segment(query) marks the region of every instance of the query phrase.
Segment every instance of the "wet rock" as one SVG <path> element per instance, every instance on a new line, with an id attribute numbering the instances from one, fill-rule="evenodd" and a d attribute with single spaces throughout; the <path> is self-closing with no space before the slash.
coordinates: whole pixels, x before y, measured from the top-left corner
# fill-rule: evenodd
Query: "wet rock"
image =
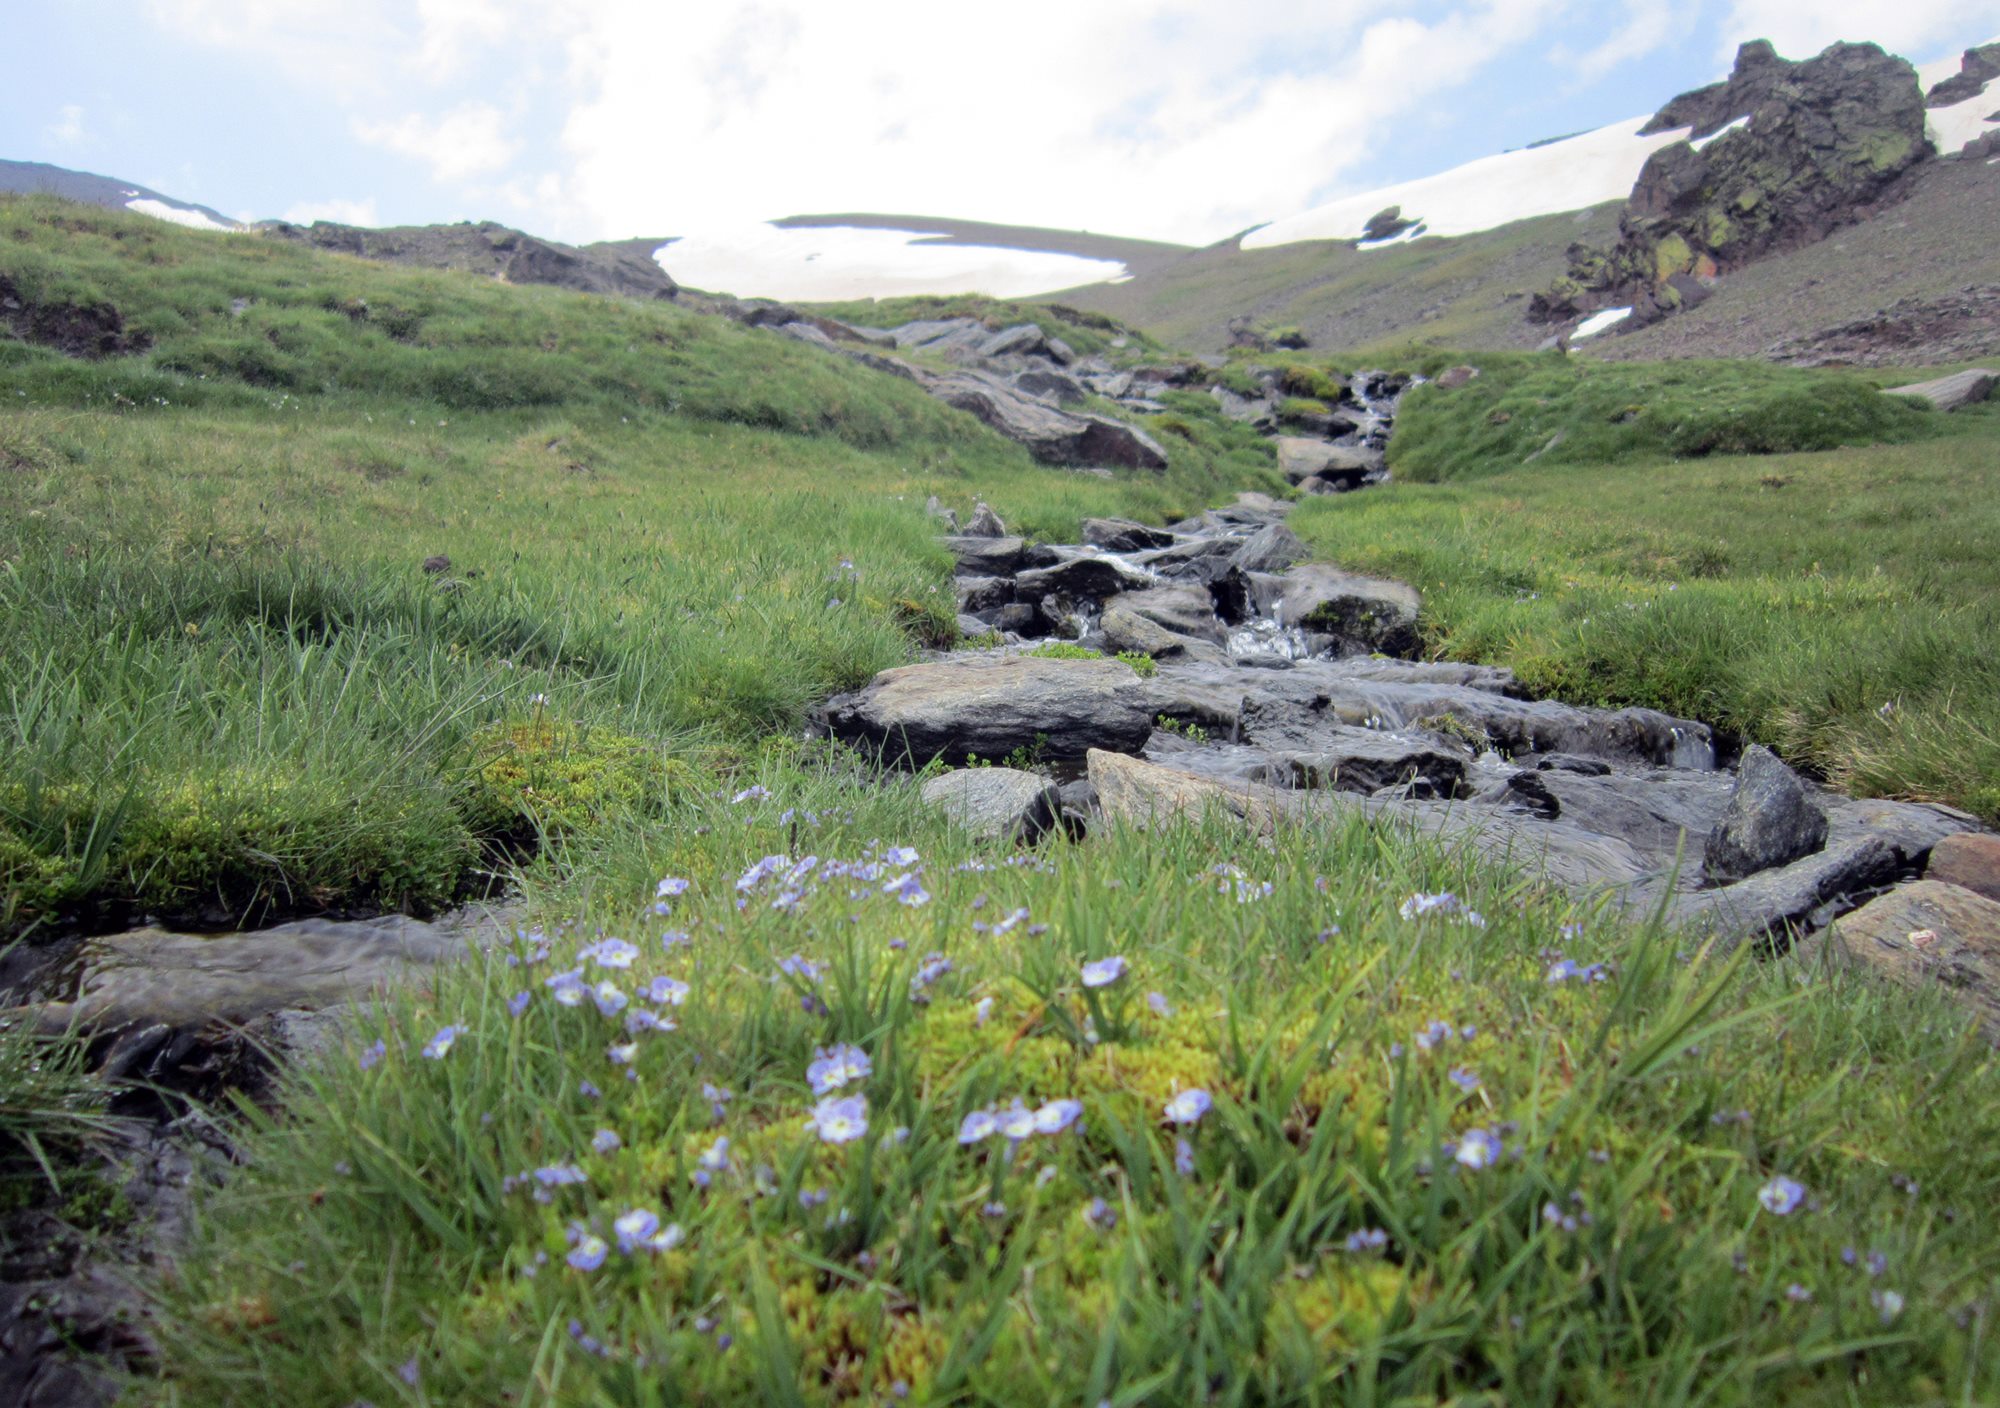
<path id="1" fill-rule="evenodd" d="M 881 751 L 888 761 L 921 765 L 936 757 L 960 765 L 971 756 L 1002 758 L 1018 748 L 1040 749 L 1042 756 L 1054 761 L 1080 759 L 1091 749 L 1135 750 L 1152 728 L 1137 676 L 1128 664 L 1114 660 L 1062 660 L 1020 655 L 966 655 L 885 670 L 862 690 L 830 700 L 824 710 L 825 727 L 832 735 Z"/>
<path id="2" fill-rule="evenodd" d="M 924 802 L 978 839 L 1035 842 L 1056 825 L 1063 803 L 1054 784 L 1040 775 L 999 766 L 958 769 L 928 781 L 920 791 Z"/>
<path id="3" fill-rule="evenodd" d="M 976 613 L 997 609 L 1013 603 L 1016 598 L 1015 581 L 1009 577 L 960 577 L 956 581 L 961 611 Z"/>
<path id="4" fill-rule="evenodd" d="M 1401 655 L 1413 653 L 1418 646 L 1417 625 L 1421 601 L 1419 594 L 1406 584 L 1348 573 L 1324 564 L 1309 564 L 1292 569 L 1270 587 L 1277 621 L 1330 636 L 1349 652 Z"/>
<path id="5" fill-rule="evenodd" d="M 1119 595 L 1106 603 L 1107 618 L 1114 609 L 1135 614 L 1175 635 L 1219 645 L 1223 642 L 1223 632 L 1216 618 L 1209 593 L 1199 586 L 1164 585 Z"/>
<path id="6" fill-rule="evenodd" d="M 1284 784 L 1303 789 L 1324 789 L 1366 794 L 1420 779 L 1428 783 L 1437 797 L 1458 796 L 1466 783 L 1467 757 L 1432 743 L 1359 728 L 1343 728 L 1332 734 L 1322 748 L 1310 753 L 1287 752 L 1275 755 L 1279 765 L 1285 769 Z"/>
<path id="7" fill-rule="evenodd" d="M 1975 368 L 1937 379 L 1886 389 L 1884 394 L 1919 397 L 1927 401 L 1940 412 L 1951 412 L 1986 401 L 2000 382 L 2000 374 L 1986 368 Z"/>
<path id="8" fill-rule="evenodd" d="M 991 577 L 1010 576 L 1031 565 L 1043 565 L 1056 560 L 1056 554 L 1040 548 L 1032 548 L 1021 538 L 958 535 L 944 538 L 943 543 L 955 556 L 959 573 L 966 576 Z"/>
<path id="9" fill-rule="evenodd" d="M 1227 657 L 1219 644 L 1201 634 L 1179 632 L 1164 625 L 1140 604 L 1154 592 L 1121 594 L 1106 603 L 1099 624 L 1105 643 L 1104 648 L 1112 653 L 1135 652 L 1160 660 L 1199 659 L 1221 662 Z"/>
<path id="10" fill-rule="evenodd" d="M 1273 523 L 1258 530 L 1245 540 L 1228 561 L 1229 567 L 1243 573 L 1281 573 L 1308 555 L 1307 547 L 1284 523 Z"/>
<path id="11" fill-rule="evenodd" d="M 1207 582 L 1220 578 L 1229 570 L 1229 562 L 1239 548 L 1239 542 L 1231 537 L 1196 537 L 1136 556 L 1134 561 L 1163 577 Z"/>
<path id="12" fill-rule="evenodd" d="M 1087 518 L 1082 525 L 1082 536 L 1085 543 L 1112 552 L 1127 553 L 1169 547 L 1175 541 L 1172 533 L 1125 519 L 1115 518 Z"/>
<path id="13" fill-rule="evenodd" d="M 1606 776 L 1610 771 L 1609 765 L 1600 760 L 1558 753 L 1538 758 L 1535 764 L 1539 770 L 1569 772 L 1587 776 Z"/>
<path id="14" fill-rule="evenodd" d="M 1962 887 L 1993 901 L 2000 901 L 2000 835 L 1982 832 L 1956 835 L 1940 841 L 1931 853 L 1926 878 Z"/>
<path id="15" fill-rule="evenodd" d="M 1097 603 L 1123 592 L 1146 589 L 1154 582 L 1144 571 L 1112 557 L 1078 557 L 1050 566 L 1021 571 L 1016 578 L 1016 595 L 1023 599 L 1034 599 L 1047 595 L 1057 595 L 1073 601 Z"/>
<path id="16" fill-rule="evenodd" d="M 1299 484 L 1313 478 L 1357 486 L 1386 467 L 1382 451 L 1361 446 L 1335 445 L 1313 438 L 1286 436 L 1276 440 L 1279 470 L 1290 483 Z"/>
<path id="17" fill-rule="evenodd" d="M 1990 1039 L 2000 1040 L 2000 903 L 1968 890 L 1934 880 L 1922 880 L 1885 894 L 1833 923 L 1827 944 L 1829 954 L 1908 988 L 1939 989 L 1974 1013 Z"/>
<path id="18" fill-rule="evenodd" d="M 1708 876 L 1718 883 L 1734 882 L 1771 867 L 1786 865 L 1825 847 L 1828 831 L 1827 817 L 1807 792 L 1805 783 L 1767 748 L 1755 744 L 1746 751 L 1740 763 L 1736 787 L 1725 815 L 1706 841 L 1703 859 Z"/>

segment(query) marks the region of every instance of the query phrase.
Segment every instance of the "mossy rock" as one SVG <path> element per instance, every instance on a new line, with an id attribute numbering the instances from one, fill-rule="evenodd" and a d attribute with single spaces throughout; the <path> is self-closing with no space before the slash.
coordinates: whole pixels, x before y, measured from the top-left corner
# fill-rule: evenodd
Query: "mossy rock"
<path id="1" fill-rule="evenodd" d="M 490 725 L 473 738 L 474 757 L 478 760 L 467 812 L 475 828 L 485 835 L 505 834 L 529 823 L 546 835 L 570 834 L 614 816 L 636 814 L 662 807 L 673 784 L 686 782 L 692 776 L 684 763 L 666 758 L 656 744 L 608 730 L 590 729 L 542 715 L 529 720 Z"/>

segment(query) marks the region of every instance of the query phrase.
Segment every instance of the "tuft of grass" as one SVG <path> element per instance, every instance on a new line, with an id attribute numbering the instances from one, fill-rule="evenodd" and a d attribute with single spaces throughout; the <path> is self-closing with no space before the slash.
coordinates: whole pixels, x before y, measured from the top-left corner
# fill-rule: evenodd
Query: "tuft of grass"
<path id="1" fill-rule="evenodd" d="M 1502 473 L 1530 463 L 1614 465 L 1650 460 L 1776 454 L 1925 439 L 1946 431 L 1943 418 L 1905 398 L 1882 396 L 1871 379 L 1848 373 L 1733 362 L 1607 363 L 1555 353 L 1536 355 L 1483 354 L 1474 358 L 1484 374 L 1448 392 L 1432 385 L 1415 387 L 1403 400 L 1387 453 L 1394 473 L 1408 482 L 1437 482 Z"/>

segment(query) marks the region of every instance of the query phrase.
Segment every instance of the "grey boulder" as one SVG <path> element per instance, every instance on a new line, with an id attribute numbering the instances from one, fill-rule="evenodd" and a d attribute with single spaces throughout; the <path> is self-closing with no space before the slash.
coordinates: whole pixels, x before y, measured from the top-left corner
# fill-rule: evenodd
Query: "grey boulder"
<path id="1" fill-rule="evenodd" d="M 1743 754 L 1733 795 L 1723 816 L 1707 839 L 1704 856 L 1706 873 L 1712 881 L 1725 884 L 1741 880 L 1766 869 L 1786 865 L 1825 848 L 1829 827 L 1824 811 L 1812 800 L 1803 781 L 1768 749 L 1755 744 Z"/>
<path id="2" fill-rule="evenodd" d="M 1047 777 L 1001 766 L 958 769 L 930 780 L 920 789 L 923 801 L 978 839 L 1035 842 L 1057 824 L 1062 805 L 1058 790 Z"/>

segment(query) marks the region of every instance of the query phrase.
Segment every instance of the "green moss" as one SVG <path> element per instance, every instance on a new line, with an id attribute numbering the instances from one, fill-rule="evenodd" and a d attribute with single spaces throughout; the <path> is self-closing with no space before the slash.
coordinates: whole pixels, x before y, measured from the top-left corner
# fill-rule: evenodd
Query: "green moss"
<path id="1" fill-rule="evenodd" d="M 473 747 L 478 763 L 468 810 L 477 826 L 488 833 L 508 831 L 526 820 L 548 835 L 576 832 L 616 817 L 640 814 L 664 806 L 669 789 L 689 776 L 684 764 L 665 758 L 657 745 L 604 729 L 589 729 L 540 714 L 528 721 L 492 725 L 474 736 Z"/>
<path id="2" fill-rule="evenodd" d="M 1294 422 L 1308 420 L 1330 415 L 1330 408 L 1320 400 L 1297 397 L 1288 397 L 1279 404 L 1278 413 L 1281 420 Z"/>

